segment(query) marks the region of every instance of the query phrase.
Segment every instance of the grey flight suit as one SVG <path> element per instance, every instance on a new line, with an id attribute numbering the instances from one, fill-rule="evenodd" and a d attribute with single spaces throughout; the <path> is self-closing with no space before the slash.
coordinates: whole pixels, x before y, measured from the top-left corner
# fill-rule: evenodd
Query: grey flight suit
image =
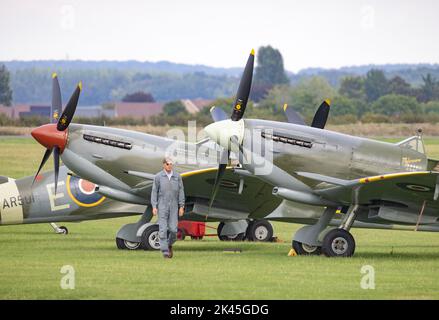
<path id="1" fill-rule="evenodd" d="M 178 212 L 179 208 L 184 206 L 185 202 L 184 188 L 181 176 L 173 170 L 171 179 L 169 179 L 164 169 L 161 172 L 157 173 L 154 179 L 151 196 L 151 204 L 153 208 L 158 208 L 159 235 L 160 243 L 160 250 L 163 252 L 169 252 L 169 246 L 173 245 L 177 238 Z"/>

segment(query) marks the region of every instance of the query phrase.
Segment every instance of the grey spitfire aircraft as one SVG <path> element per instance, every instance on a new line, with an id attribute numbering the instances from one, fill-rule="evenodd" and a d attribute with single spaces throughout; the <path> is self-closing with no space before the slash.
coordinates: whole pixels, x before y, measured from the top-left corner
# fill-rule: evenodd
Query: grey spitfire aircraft
<path id="1" fill-rule="evenodd" d="M 324 102 L 318 111 L 311 127 L 306 126 L 300 116 L 291 111 L 287 114 L 289 123 L 243 118 L 247 101 L 237 101 L 230 120 L 225 113 L 212 110 L 215 122 L 204 128 L 208 136 L 224 149 L 221 159 L 228 159 L 232 152 L 238 155 L 241 166 L 233 169 L 234 173 L 246 177 L 255 177 L 272 186 L 272 195 L 284 201 L 267 219 L 312 224 L 297 230 L 292 243 L 293 249 L 299 254 L 318 254 L 322 252 L 327 256 L 353 256 L 355 249 L 355 240 L 349 231 L 352 226 L 357 227 L 392 229 L 411 229 L 423 231 L 439 231 L 439 180 L 439 161 L 427 158 L 421 135 L 417 135 L 395 144 L 352 136 L 323 129 L 329 112 L 329 101 Z M 210 202 L 215 204 L 215 197 L 225 171 L 227 161 L 221 162 Z M 249 88 L 252 75 L 250 71 L 244 74 Z M 269 172 L 257 172 L 261 167 L 270 168 Z M 335 215 L 341 211 L 341 216 Z"/>

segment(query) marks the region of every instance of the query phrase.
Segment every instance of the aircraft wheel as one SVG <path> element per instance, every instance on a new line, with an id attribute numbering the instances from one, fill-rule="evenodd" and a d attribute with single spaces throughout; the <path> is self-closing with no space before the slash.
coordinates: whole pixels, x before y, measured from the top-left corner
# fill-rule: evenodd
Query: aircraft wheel
<path id="1" fill-rule="evenodd" d="M 293 240 L 292 245 L 293 248 L 298 255 L 320 255 L 322 250 L 322 248 L 318 246 L 312 246 Z"/>
<path id="2" fill-rule="evenodd" d="M 145 250 L 160 250 L 159 233 L 159 225 L 155 224 L 148 227 L 143 231 L 141 239 L 140 248 L 144 249 Z"/>
<path id="3" fill-rule="evenodd" d="M 267 242 L 271 240 L 273 236 L 273 228 L 270 222 L 266 220 L 262 219 L 263 220 L 258 220 L 252 221 L 249 225 L 247 229 L 247 239 L 251 241 Z"/>
<path id="4" fill-rule="evenodd" d="M 224 236 L 226 235 L 221 235 L 221 232 L 224 226 L 224 223 L 222 222 L 218 225 L 217 232 L 218 238 L 222 241 L 241 241 L 245 239 L 246 233 L 241 233 L 234 235 L 230 235 Z"/>
<path id="5" fill-rule="evenodd" d="M 352 235 L 348 231 L 341 229 L 333 229 L 327 233 L 323 239 L 322 250 L 323 254 L 328 257 L 350 257 L 354 254 L 355 248 L 355 241 Z"/>
<path id="6" fill-rule="evenodd" d="M 122 249 L 135 250 L 139 248 L 140 247 L 140 243 L 136 242 L 131 242 L 120 238 L 116 238 L 116 244 L 118 249 Z"/>
<path id="7" fill-rule="evenodd" d="M 66 235 L 68 234 L 68 230 L 67 227 L 63 226 L 60 226 L 57 231 L 58 234 Z"/>

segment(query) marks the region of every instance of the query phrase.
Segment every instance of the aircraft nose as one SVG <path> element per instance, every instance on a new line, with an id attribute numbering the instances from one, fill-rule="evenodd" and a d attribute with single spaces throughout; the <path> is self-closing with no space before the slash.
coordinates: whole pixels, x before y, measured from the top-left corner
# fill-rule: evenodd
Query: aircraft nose
<path id="1" fill-rule="evenodd" d="M 54 146 L 59 146 L 61 154 L 65 148 L 67 142 L 68 130 L 62 131 L 57 131 L 57 124 L 47 124 L 36 128 L 31 131 L 33 138 L 48 149 L 53 149 Z"/>
<path id="2" fill-rule="evenodd" d="M 210 138 L 223 147 L 229 150 L 235 146 L 230 144 L 230 139 L 234 136 L 236 136 L 239 144 L 243 144 L 242 143 L 244 136 L 244 121 L 242 119 L 238 121 L 226 120 L 215 122 L 205 127 L 204 130 L 209 138 Z M 236 150 L 231 150 L 232 151 L 238 151 Z"/>

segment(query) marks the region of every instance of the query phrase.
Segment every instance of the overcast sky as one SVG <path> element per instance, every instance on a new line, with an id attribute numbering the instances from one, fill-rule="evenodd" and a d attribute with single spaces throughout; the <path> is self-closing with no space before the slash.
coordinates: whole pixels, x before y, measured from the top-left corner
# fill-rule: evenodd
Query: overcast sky
<path id="1" fill-rule="evenodd" d="M 329 68 L 352 65 L 394 63 L 439 63 L 439 0 L 396 0 L 366 1 L 344 0 L 317 1 L 273 0 L 268 1 L 250 0 L 143 0 L 74 0 L 68 1 L 46 0 L 0 0 L 0 60 L 77 59 L 90 60 L 126 60 L 155 61 L 166 60 L 179 63 L 202 64 L 219 67 L 243 67 L 250 49 L 269 44 L 281 51 L 287 70 L 296 71 L 308 67 L 322 67 Z"/>

